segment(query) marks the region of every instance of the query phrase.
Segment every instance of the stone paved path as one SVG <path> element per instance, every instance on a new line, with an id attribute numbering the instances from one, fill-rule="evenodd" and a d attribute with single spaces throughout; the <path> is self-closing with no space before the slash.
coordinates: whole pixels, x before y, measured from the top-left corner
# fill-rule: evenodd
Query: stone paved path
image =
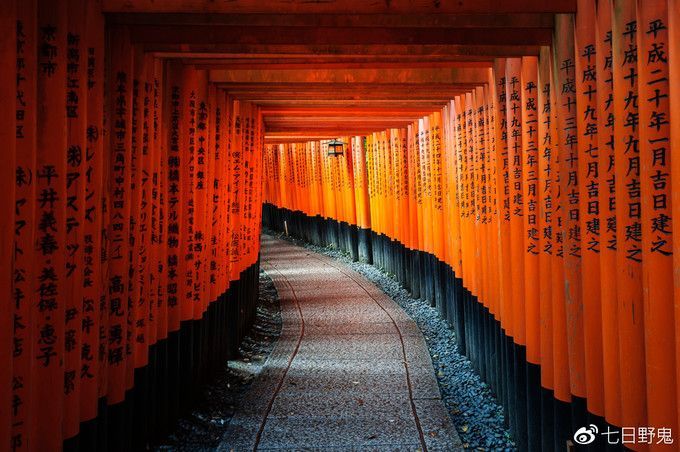
<path id="1" fill-rule="evenodd" d="M 460 450 L 462 445 L 444 407 L 424 339 L 416 325 L 392 300 L 365 278 L 337 261 L 265 235 L 262 246 L 262 266 L 272 278 L 279 294 L 283 320 L 282 335 L 260 374 L 240 404 L 219 450 L 350 450 L 409 451 Z"/>

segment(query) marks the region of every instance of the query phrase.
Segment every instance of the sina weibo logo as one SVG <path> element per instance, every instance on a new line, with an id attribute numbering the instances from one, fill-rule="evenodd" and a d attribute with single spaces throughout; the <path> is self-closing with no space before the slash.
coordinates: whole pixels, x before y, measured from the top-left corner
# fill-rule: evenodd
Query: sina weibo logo
<path id="1" fill-rule="evenodd" d="M 590 426 L 584 426 L 577 430 L 573 436 L 575 442 L 580 445 L 587 445 L 593 443 L 595 439 L 598 432 L 597 426 L 593 424 L 588 425 Z"/>

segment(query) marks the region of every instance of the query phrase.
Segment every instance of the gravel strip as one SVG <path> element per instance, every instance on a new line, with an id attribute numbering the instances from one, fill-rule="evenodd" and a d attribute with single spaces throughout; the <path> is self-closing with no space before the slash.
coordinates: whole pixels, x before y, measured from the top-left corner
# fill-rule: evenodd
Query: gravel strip
<path id="1" fill-rule="evenodd" d="M 487 384 L 481 380 L 468 358 L 458 352 L 455 343 L 455 332 L 439 315 L 436 309 L 414 299 L 393 277 L 369 264 L 351 261 L 348 255 L 337 249 L 316 246 L 277 232 L 265 230 L 266 233 L 291 242 L 308 249 L 334 258 L 346 264 L 366 277 L 395 301 L 416 323 L 424 335 L 437 375 L 440 391 L 450 416 L 467 450 L 517 450 L 504 423 L 503 411 Z"/>
<path id="2" fill-rule="evenodd" d="M 154 450 L 169 451 L 195 451 L 214 450 L 219 444 L 242 397 L 248 390 L 251 383 L 261 371 L 281 332 L 281 316 L 277 293 L 272 281 L 265 272 L 261 270 L 259 281 L 260 294 L 254 324 L 239 349 L 239 358 L 226 362 L 223 368 L 211 383 L 205 388 L 201 399 L 191 413 L 179 420 L 176 430 L 160 445 Z"/>

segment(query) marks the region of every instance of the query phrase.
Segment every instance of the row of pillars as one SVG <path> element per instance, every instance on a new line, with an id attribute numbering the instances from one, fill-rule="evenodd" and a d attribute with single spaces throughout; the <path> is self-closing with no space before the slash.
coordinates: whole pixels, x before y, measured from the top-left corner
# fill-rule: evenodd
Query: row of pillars
<path id="1" fill-rule="evenodd" d="M 0 450 L 131 449 L 167 434 L 178 414 L 189 407 L 202 382 L 234 353 L 253 316 L 258 287 L 263 125 L 258 107 L 238 100 L 208 81 L 206 72 L 146 53 L 140 46 L 132 45 L 124 27 L 106 27 L 99 0 L 8 0 L 0 2 L 0 63 L 0 138 L 3 148 L 0 212 L 0 286 L 5 302 L 0 315 Z"/>

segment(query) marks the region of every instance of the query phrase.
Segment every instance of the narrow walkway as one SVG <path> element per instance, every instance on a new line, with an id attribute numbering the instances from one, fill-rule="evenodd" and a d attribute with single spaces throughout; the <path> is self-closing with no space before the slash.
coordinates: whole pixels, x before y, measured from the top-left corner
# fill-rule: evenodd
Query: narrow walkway
<path id="1" fill-rule="evenodd" d="M 221 450 L 386 450 L 425 451 L 461 449 L 461 444 L 443 405 L 424 338 L 415 324 L 392 300 L 365 278 L 342 264 L 329 258 L 265 235 L 262 244 L 262 266 L 272 278 L 279 294 L 283 320 L 282 334 L 264 369 L 241 404 L 224 438 Z"/>

